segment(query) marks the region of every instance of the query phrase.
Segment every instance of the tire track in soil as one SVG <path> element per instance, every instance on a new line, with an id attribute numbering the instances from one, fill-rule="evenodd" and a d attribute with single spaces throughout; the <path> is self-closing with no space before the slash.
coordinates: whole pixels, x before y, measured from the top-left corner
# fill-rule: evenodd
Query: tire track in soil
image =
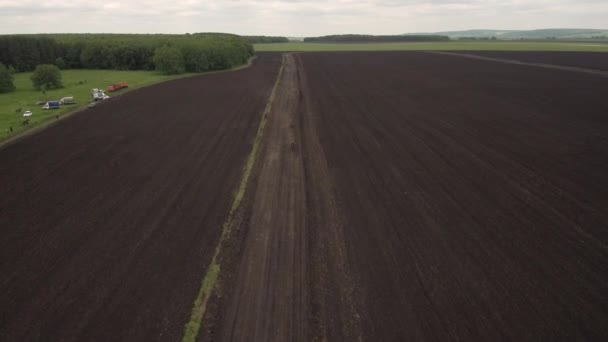
<path id="1" fill-rule="evenodd" d="M 224 255 L 222 277 L 216 290 L 215 302 L 206 313 L 203 331 L 198 341 L 298 341 L 325 340 L 359 340 L 360 336 L 354 280 L 349 271 L 342 229 L 342 221 L 322 148 L 316 133 L 306 98 L 306 83 L 299 56 L 294 54 L 285 54 L 283 58 L 283 71 L 265 130 L 263 146 L 254 171 L 252 183 L 240 212 L 240 227 L 233 230 L 241 233 L 241 237 L 235 236 L 228 248 L 232 250 L 233 256 Z"/>
<path id="2" fill-rule="evenodd" d="M 300 121 L 299 128 L 302 134 L 307 194 L 307 229 L 309 230 L 311 299 L 311 316 L 310 321 L 311 331 L 309 340 L 322 341 L 359 341 L 363 339 L 361 324 L 362 303 L 357 299 L 361 297 L 358 277 L 352 266 L 352 256 L 348 252 L 344 230 L 346 222 L 344 210 L 339 202 L 334 180 L 331 175 L 325 153 L 316 126 L 319 113 L 313 110 L 310 101 L 310 91 L 302 58 L 297 54 L 297 61 L 300 90 L 300 106 L 297 114 Z"/>
<path id="3" fill-rule="evenodd" d="M 487 50 L 483 51 L 466 51 L 466 54 L 495 58 L 525 62 L 549 64 L 554 65 L 580 68 L 593 70 L 608 71 L 608 52 L 583 52 L 563 51 L 559 52 L 553 51 L 491 51 Z M 452 51 L 456 53 L 458 51 Z"/>
<path id="4" fill-rule="evenodd" d="M 428 53 L 469 58 L 487 61 L 491 61 L 510 64 L 526 66 L 531 66 L 552 69 L 562 70 L 566 71 L 579 72 L 601 76 L 608 77 L 608 71 L 598 70 L 591 69 L 573 66 L 561 65 L 544 63 L 524 61 L 520 60 L 491 57 L 467 53 L 462 53 L 438 51 L 426 51 Z"/>

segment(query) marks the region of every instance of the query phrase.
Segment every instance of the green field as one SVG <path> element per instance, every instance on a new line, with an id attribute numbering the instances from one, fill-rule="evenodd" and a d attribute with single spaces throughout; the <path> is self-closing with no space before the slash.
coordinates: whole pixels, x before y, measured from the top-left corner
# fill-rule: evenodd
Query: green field
<path id="1" fill-rule="evenodd" d="M 86 106 L 91 100 L 91 88 L 105 88 L 110 84 L 123 81 L 128 82 L 130 88 L 107 94 L 111 96 L 160 81 L 189 76 L 195 74 L 183 74 L 175 76 L 169 76 L 153 71 L 127 71 L 105 70 L 66 70 L 62 72 L 64 88 L 60 89 L 50 90 L 44 94 L 33 89 L 30 77 L 32 73 L 16 73 L 14 82 L 17 89 L 10 93 L 0 94 L 0 142 L 43 123 L 55 120 L 56 115 L 60 116 Z M 59 109 L 51 110 L 42 110 L 41 106 L 36 105 L 36 101 L 55 100 L 69 96 L 74 96 L 77 104 L 63 106 Z M 26 110 L 34 111 L 29 124 L 24 125 L 22 114 Z M 10 127 L 14 129 L 10 133 Z M 21 111 L 17 112 L 20 107 Z"/>
<path id="2" fill-rule="evenodd" d="M 389 51 L 412 50 L 509 50 L 532 51 L 577 51 L 608 52 L 608 44 L 600 42 L 561 42 L 557 41 L 545 42 L 496 41 L 485 41 L 467 42 L 454 41 L 450 42 L 412 42 L 390 43 L 309 43 L 297 42 L 265 44 L 254 44 L 256 51 Z"/>

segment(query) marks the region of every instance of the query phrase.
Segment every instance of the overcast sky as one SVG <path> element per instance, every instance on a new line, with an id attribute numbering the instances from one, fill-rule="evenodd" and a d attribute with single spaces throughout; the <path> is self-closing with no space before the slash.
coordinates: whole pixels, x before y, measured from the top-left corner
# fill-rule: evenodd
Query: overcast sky
<path id="1" fill-rule="evenodd" d="M 211 0 L 207 1 L 191 0 L 121 0 L 46 0 L 42 1 L 16 0 L 0 0 L 0 34 L 19 33 L 103 32 L 114 33 L 159 33 L 226 32 L 247 35 L 309 36 L 346 33 L 391 34 L 471 29 L 597 28 L 608 29 L 608 0 L 361 0 L 308 1 L 296 0 L 257 1 L 251 0 Z"/>

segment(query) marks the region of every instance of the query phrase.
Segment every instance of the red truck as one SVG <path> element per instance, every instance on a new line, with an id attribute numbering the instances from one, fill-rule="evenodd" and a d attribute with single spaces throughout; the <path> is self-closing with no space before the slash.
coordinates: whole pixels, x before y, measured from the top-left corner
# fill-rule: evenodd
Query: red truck
<path id="1" fill-rule="evenodd" d="M 113 92 L 124 88 L 128 88 L 128 86 L 127 82 L 120 82 L 107 86 L 106 90 L 109 92 Z"/>

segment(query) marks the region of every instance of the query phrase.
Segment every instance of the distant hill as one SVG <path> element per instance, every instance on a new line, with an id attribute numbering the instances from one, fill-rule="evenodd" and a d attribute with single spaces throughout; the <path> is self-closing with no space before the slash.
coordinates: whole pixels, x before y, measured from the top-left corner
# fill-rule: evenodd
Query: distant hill
<path id="1" fill-rule="evenodd" d="M 497 37 L 496 39 L 506 40 L 523 39 L 545 39 L 549 38 L 554 39 L 579 39 L 601 37 L 608 38 L 608 30 L 604 29 L 539 29 L 537 30 L 474 30 L 450 31 L 423 33 L 408 33 L 404 35 L 413 35 L 428 34 L 448 36 L 453 39 L 466 38 L 464 37 L 477 38 Z"/>

